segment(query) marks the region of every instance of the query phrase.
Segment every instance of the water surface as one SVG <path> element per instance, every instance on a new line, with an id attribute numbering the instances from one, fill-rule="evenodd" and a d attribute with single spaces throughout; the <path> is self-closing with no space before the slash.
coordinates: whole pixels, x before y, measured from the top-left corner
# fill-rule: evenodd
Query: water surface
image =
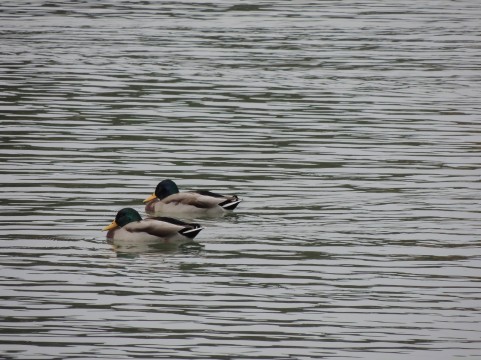
<path id="1" fill-rule="evenodd" d="M 481 90 L 479 4 L 475 0 L 422 2 L 407 0 L 390 4 L 371 1 L 220 2 L 160 1 L 85 1 L 79 3 L 66 1 L 3 1 L 0 10 L 0 205 L 0 296 L 1 300 L 0 353 L 7 359 L 203 359 L 295 359 L 330 358 L 377 359 L 476 358 L 481 352 L 480 270 L 481 138 L 479 96 Z M 173 178 L 183 190 L 201 188 L 240 195 L 244 200 L 234 213 L 219 219 L 199 219 L 206 228 L 196 239 L 202 247 L 179 249 L 137 246 L 115 250 L 100 231 L 121 207 L 134 207 L 144 215 L 142 201 L 163 178 Z"/>

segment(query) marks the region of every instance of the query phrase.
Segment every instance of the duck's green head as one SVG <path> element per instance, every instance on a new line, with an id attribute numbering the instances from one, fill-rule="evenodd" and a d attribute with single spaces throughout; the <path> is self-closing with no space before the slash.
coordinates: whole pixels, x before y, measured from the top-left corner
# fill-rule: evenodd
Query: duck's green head
<path id="1" fill-rule="evenodd" d="M 119 211 L 118 212 L 116 216 L 114 221 L 109 225 L 103 228 L 102 230 L 109 230 L 113 229 L 117 227 L 122 227 L 132 222 L 141 221 L 142 219 L 140 215 L 135 209 L 131 208 L 124 208 Z"/>
<path id="2" fill-rule="evenodd" d="M 169 179 L 168 179 L 161 181 L 157 186 L 154 193 L 150 196 L 144 200 L 144 202 L 148 202 L 156 198 L 161 199 L 163 199 L 173 194 L 179 193 L 179 190 L 175 182 Z"/>

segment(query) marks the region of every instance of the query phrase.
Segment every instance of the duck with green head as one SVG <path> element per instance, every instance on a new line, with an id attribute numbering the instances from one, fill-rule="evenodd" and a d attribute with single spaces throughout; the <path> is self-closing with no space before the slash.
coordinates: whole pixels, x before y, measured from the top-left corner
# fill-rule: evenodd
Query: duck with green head
<path id="1" fill-rule="evenodd" d="M 107 239 L 115 241 L 117 240 L 124 241 L 157 241 L 167 244 L 181 244 L 191 242 L 203 228 L 198 224 L 184 222 L 180 220 L 168 217 L 159 217 L 142 219 L 139 213 L 134 208 L 125 208 L 118 211 L 114 221 L 109 225 L 103 228 L 104 232 L 108 230 Z"/>
<path id="2" fill-rule="evenodd" d="M 146 203 L 145 212 L 150 215 L 169 214 L 173 214 L 185 216 L 218 216 L 235 209 L 242 200 L 235 195 L 223 195 L 209 191 L 203 190 L 180 192 L 175 182 L 169 179 L 160 182 L 157 186 L 154 193 L 143 201 Z"/>

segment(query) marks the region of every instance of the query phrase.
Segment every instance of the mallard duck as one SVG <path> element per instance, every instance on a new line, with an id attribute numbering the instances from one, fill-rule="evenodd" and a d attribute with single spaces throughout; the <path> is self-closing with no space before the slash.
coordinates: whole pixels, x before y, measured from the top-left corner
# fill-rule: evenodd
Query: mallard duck
<path id="1" fill-rule="evenodd" d="M 180 220 L 168 217 L 159 217 L 142 219 L 139 213 L 134 208 L 125 208 L 118 211 L 114 221 L 109 225 L 103 228 L 104 231 L 108 230 L 107 238 L 114 241 L 158 241 L 162 243 L 169 244 L 173 243 L 180 244 L 191 242 L 203 228 L 198 224 L 184 222 Z"/>
<path id="2" fill-rule="evenodd" d="M 154 193 L 143 201 L 146 205 L 145 210 L 147 214 L 172 214 L 198 216 L 217 216 L 221 215 L 227 211 L 234 210 L 241 201 L 236 195 L 227 196 L 204 190 L 180 192 L 175 182 L 169 179 L 160 182 L 157 186 Z"/>

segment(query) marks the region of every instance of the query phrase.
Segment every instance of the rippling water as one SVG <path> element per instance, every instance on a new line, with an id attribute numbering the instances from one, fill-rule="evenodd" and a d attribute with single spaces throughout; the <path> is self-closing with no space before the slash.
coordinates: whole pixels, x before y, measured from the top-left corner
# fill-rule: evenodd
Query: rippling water
<path id="1" fill-rule="evenodd" d="M 475 358 L 481 354 L 481 263 L 481 147 L 480 106 L 481 8 L 476 0 L 375 2 L 371 1 L 227 1 L 211 2 L 169 1 L 2 1 L 0 8 L 0 176 L 1 180 L 0 353 L 3 359 L 111 359 L 150 358 L 269 359 L 355 358 L 378 359 Z M 142 201 L 162 178 L 174 178 L 182 189 L 203 188 L 240 195 L 244 200 L 235 213 L 221 219 L 202 219 L 205 230 L 196 238 L 203 248 L 161 249 L 138 245 L 127 249 L 112 249 L 101 230 L 121 207 L 132 206 L 143 212 Z"/>

